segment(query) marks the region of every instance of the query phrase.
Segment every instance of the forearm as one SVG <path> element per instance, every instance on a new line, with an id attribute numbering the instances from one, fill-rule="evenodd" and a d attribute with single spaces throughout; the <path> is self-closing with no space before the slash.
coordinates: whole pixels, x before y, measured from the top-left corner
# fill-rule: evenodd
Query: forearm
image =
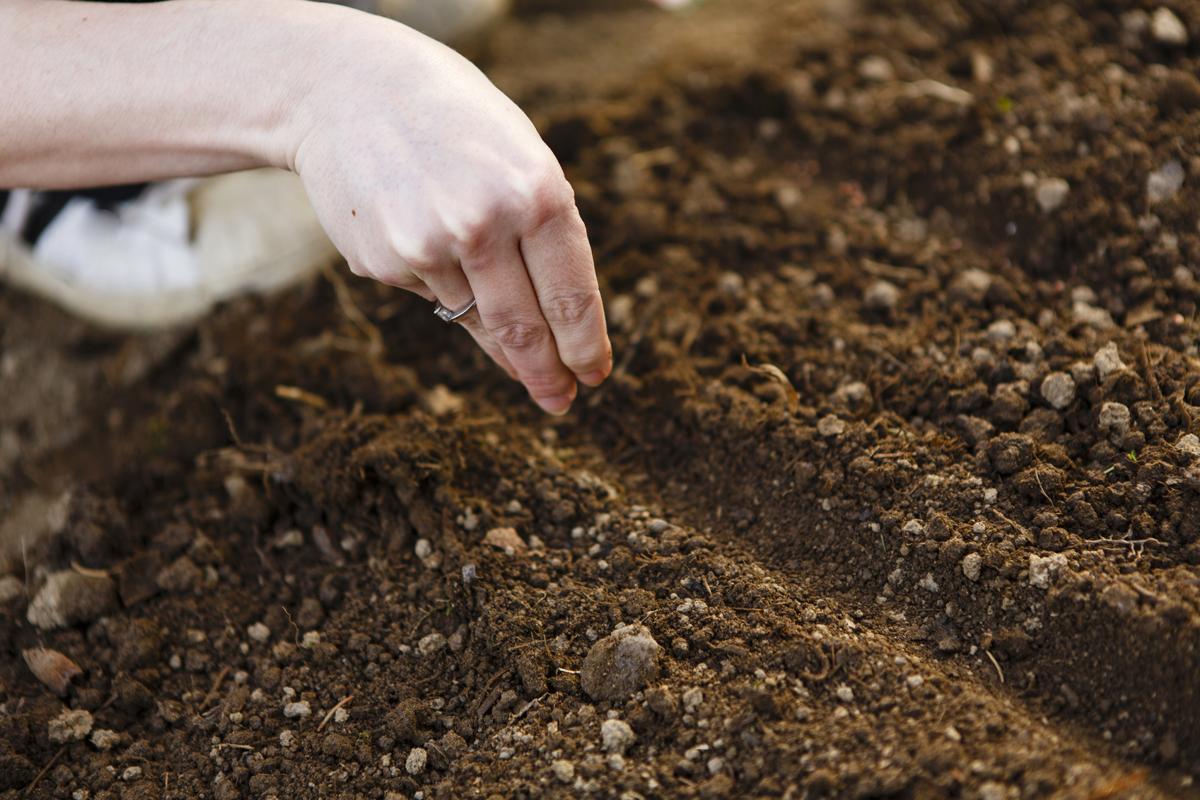
<path id="1" fill-rule="evenodd" d="M 0 0 L 0 39 L 4 88 L 0 95 L 0 187 L 66 188 L 215 173 L 259 166 L 289 167 L 293 155 L 295 115 L 320 74 L 312 54 L 327 46 L 340 20 L 365 16 L 319 4 L 287 0 L 190 0 L 136 5 L 72 2 L 61 0 Z"/>

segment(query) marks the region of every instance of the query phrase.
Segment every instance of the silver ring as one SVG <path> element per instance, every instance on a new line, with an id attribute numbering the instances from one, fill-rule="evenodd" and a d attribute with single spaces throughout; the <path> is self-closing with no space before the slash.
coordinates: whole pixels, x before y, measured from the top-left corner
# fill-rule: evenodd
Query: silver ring
<path id="1" fill-rule="evenodd" d="M 436 302 L 433 314 L 444 322 L 449 323 L 455 322 L 472 310 L 476 304 L 474 297 L 467 305 L 458 310 L 452 310 L 443 305 L 440 300 Z"/>

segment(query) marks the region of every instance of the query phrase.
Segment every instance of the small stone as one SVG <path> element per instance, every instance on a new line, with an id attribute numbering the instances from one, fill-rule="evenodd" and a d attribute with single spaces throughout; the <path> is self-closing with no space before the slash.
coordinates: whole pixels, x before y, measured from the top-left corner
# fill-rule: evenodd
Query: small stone
<path id="1" fill-rule="evenodd" d="M 847 703 L 854 702 L 855 696 L 852 688 L 847 685 L 843 684 L 836 687 L 835 694 L 840 701 Z"/>
<path id="2" fill-rule="evenodd" d="M 885 280 L 877 280 L 868 286 L 863 294 L 864 305 L 869 309 L 879 311 L 888 311 L 895 308 L 899 302 L 901 294 L 899 289 L 893 284 Z"/>
<path id="3" fill-rule="evenodd" d="M 993 781 L 989 781 L 980 785 L 978 792 L 978 796 L 979 800 L 1006 800 L 1008 793 L 1006 787 L 1002 784 Z"/>
<path id="4" fill-rule="evenodd" d="M 571 761 L 559 759 L 552 762 L 551 769 L 556 779 L 562 783 L 569 784 L 574 780 L 575 772 L 575 766 Z"/>
<path id="5" fill-rule="evenodd" d="M 1155 41 L 1165 45 L 1174 46 L 1182 46 L 1187 44 L 1189 40 L 1189 33 L 1185 25 L 1173 11 L 1166 7 L 1160 7 L 1153 12 L 1150 21 L 1150 32 Z"/>
<path id="6" fill-rule="evenodd" d="M 621 627 L 595 643 L 588 652 L 581 668 L 581 686 L 593 700 L 622 701 L 645 686 L 648 681 L 658 673 L 658 658 L 661 648 L 646 628 L 640 624 Z"/>
<path id="7" fill-rule="evenodd" d="M 872 55 L 865 58 L 860 62 L 858 70 L 860 76 L 870 81 L 883 82 L 894 80 L 895 76 L 894 68 L 887 58 L 879 55 Z"/>
<path id="8" fill-rule="evenodd" d="M 1122 403 L 1106 402 L 1102 406 L 1098 418 L 1098 425 L 1101 432 L 1107 433 L 1119 438 L 1128 433 L 1132 421 L 1130 409 Z"/>
<path id="9" fill-rule="evenodd" d="M 312 715 L 310 704 L 306 701 L 295 701 L 284 704 L 283 713 L 286 718 L 293 719 L 304 719 Z"/>
<path id="10" fill-rule="evenodd" d="M 428 762 L 428 755 L 426 750 L 421 747 L 414 747 L 410 751 L 405 760 L 405 769 L 408 774 L 413 775 L 421 774 L 425 769 Z"/>
<path id="11" fill-rule="evenodd" d="M 82 670 L 73 660 L 56 650 L 45 648 L 30 648 L 22 651 L 22 656 L 29 669 L 39 681 L 60 696 L 66 695 L 72 681 L 83 674 Z"/>
<path id="12" fill-rule="evenodd" d="M 1048 556 L 1042 557 L 1035 554 L 1030 554 L 1029 563 L 1029 583 L 1038 588 L 1047 589 L 1050 584 L 1061 572 L 1065 570 L 1068 564 L 1066 556 L 1061 553 L 1054 553 Z"/>
<path id="13" fill-rule="evenodd" d="M 1043 399 L 1053 408 L 1060 411 L 1066 408 L 1074 401 L 1076 393 L 1076 382 L 1069 374 L 1055 371 L 1050 373 L 1043 379 L 1040 389 Z"/>
<path id="14" fill-rule="evenodd" d="M 1186 454 L 1193 456 L 1200 456 L 1200 437 L 1194 434 L 1188 433 L 1180 437 L 1175 445 L 1176 449 Z"/>
<path id="15" fill-rule="evenodd" d="M 270 628 L 262 622 L 256 622 L 247 627 L 247 633 L 252 640 L 259 643 L 264 643 L 270 638 L 271 634 Z"/>
<path id="16" fill-rule="evenodd" d="M 820 435 L 826 437 L 834 437 L 842 435 L 845 431 L 847 426 L 845 421 L 842 420 L 835 415 L 831 414 L 823 417 L 817 422 L 817 430 Z"/>
<path id="17" fill-rule="evenodd" d="M 443 649 L 447 644 L 446 637 L 442 634 L 437 632 L 433 632 L 421 638 L 418 642 L 417 648 L 419 653 L 423 656 L 429 656 Z"/>
<path id="18" fill-rule="evenodd" d="M 949 290 L 952 295 L 961 300 L 976 305 L 981 304 L 985 299 L 995 280 L 991 274 L 976 268 L 970 268 L 957 275 L 950 284 Z"/>
<path id="19" fill-rule="evenodd" d="M 994 345 L 1001 346 L 1012 340 L 1016 335 L 1016 328 L 1014 323 L 1009 320 L 996 320 L 988 326 L 986 333 L 988 338 Z"/>
<path id="20" fill-rule="evenodd" d="M 85 575 L 70 569 L 51 574 L 31 602 L 27 612 L 27 621 L 42 629 L 47 630 L 91 621 L 116 609 L 117 605 L 116 589 L 113 580 L 105 576 Z"/>
<path id="21" fill-rule="evenodd" d="M 1176 160 L 1170 160 L 1158 169 L 1148 174 L 1146 181 L 1146 191 L 1148 202 L 1153 205 L 1170 199 L 1175 196 L 1182 187 L 1185 179 L 1185 172 L 1181 163 Z"/>
<path id="22" fill-rule="evenodd" d="M 1072 306 L 1072 317 L 1075 323 L 1100 330 L 1110 329 L 1116 326 L 1110 312 L 1105 309 L 1080 301 L 1075 301 Z"/>
<path id="23" fill-rule="evenodd" d="M 90 739 L 93 746 L 102 751 L 107 751 L 111 750 L 119 744 L 121 737 L 119 733 L 108 729 L 95 729 L 92 733 Z"/>
<path id="24" fill-rule="evenodd" d="M 131 781 L 139 779 L 142 775 L 143 771 L 140 766 L 133 765 L 126 768 L 122 773 L 122 780 L 127 781 Z"/>
<path id="25" fill-rule="evenodd" d="M 1128 368 L 1122 360 L 1116 342 L 1109 342 L 1093 355 L 1093 361 L 1099 381 L 1104 383 L 1111 375 Z"/>
<path id="26" fill-rule="evenodd" d="M 921 521 L 914 518 L 907 521 L 902 527 L 902 532 L 912 535 L 924 535 L 925 527 Z"/>
<path id="27" fill-rule="evenodd" d="M 297 734 L 293 731 L 285 728 L 279 735 L 278 739 L 281 747 L 288 750 L 292 749 L 298 745 L 298 741 Z"/>
<path id="28" fill-rule="evenodd" d="M 928 592 L 936 594 L 940 591 L 940 586 L 933 577 L 931 573 L 927 573 L 918 583 L 919 587 Z"/>
<path id="29" fill-rule="evenodd" d="M 635 742 L 636 736 L 629 724 L 619 719 L 608 719 L 603 722 L 601 728 L 601 736 L 603 748 L 610 753 L 624 754 L 629 747 Z"/>
<path id="30" fill-rule="evenodd" d="M 94 722 L 91 713 L 82 709 L 68 710 L 62 712 L 48 723 L 48 738 L 54 745 L 83 740 L 92 730 Z"/>
<path id="31" fill-rule="evenodd" d="M 0 605 L 4 605 L 18 598 L 23 592 L 23 584 L 20 579 L 15 576 L 7 575 L 0 578 Z"/>
<path id="32" fill-rule="evenodd" d="M 978 553 L 973 552 L 964 556 L 961 562 L 961 569 L 965 577 L 972 582 L 977 582 L 981 574 L 982 560 L 982 556 Z"/>
<path id="33" fill-rule="evenodd" d="M 488 545 L 504 551 L 510 556 L 528 549 L 527 545 L 514 528 L 510 527 L 497 527 L 489 530 L 484 537 L 484 543 Z"/>
<path id="34" fill-rule="evenodd" d="M 437 384 L 434 388 L 424 394 L 421 399 L 421 405 L 423 409 L 433 416 L 440 418 L 459 413 L 464 408 L 464 399 L 459 395 L 453 392 L 442 384 Z"/>
<path id="35" fill-rule="evenodd" d="M 702 704 L 704 699 L 703 690 L 699 687 L 691 687 L 682 694 L 682 702 L 685 712 L 690 714 L 694 714 Z"/>
<path id="36" fill-rule="evenodd" d="M 183 555 L 159 571 L 156 577 L 157 586 L 164 591 L 180 593 L 190 592 L 203 581 L 203 572 L 190 557 Z"/>
<path id="37" fill-rule="evenodd" d="M 428 558 L 432 553 L 432 546 L 428 539 L 420 538 L 416 542 L 414 548 L 414 552 L 417 558 L 423 561 Z"/>
<path id="38" fill-rule="evenodd" d="M 1056 177 L 1049 177 L 1038 180 L 1035 187 L 1035 199 L 1042 212 L 1048 214 L 1058 209 L 1065 201 L 1070 191 L 1070 185 L 1066 180 Z"/>

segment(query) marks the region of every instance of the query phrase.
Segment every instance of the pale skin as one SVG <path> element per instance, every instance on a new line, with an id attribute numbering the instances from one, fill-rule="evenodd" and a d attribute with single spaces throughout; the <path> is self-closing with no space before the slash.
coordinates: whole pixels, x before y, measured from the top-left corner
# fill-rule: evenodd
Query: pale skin
<path id="1" fill-rule="evenodd" d="M 392 21 L 327 4 L 288 0 L 175 0 L 165 3 L 121 5 L 54 0 L 0 0 L 0 37 L 5 89 L 0 95 L 0 187 L 71 188 L 210 174 L 266 166 L 293 170 L 299 175 L 322 224 L 354 272 L 458 309 L 476 297 L 477 309 L 460 320 L 482 348 L 549 413 L 563 414 L 575 399 L 577 383 L 599 385 L 612 370 L 611 350 L 586 231 L 561 168 L 526 116 L 470 63 L 437 42 Z"/>

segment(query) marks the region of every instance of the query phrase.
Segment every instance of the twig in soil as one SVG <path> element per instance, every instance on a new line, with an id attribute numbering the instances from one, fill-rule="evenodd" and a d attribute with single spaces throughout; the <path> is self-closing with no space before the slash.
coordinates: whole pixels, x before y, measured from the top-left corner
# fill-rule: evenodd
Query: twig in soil
<path id="1" fill-rule="evenodd" d="M 291 615 L 286 608 L 286 606 L 280 606 L 293 629 L 294 633 L 293 643 L 299 646 L 300 630 L 294 621 Z"/>
<path id="2" fill-rule="evenodd" d="M 561 673 L 571 674 L 576 675 L 580 674 L 580 671 L 576 670 L 566 669 L 568 668 L 556 667 L 557 671 Z"/>
<path id="3" fill-rule="evenodd" d="M 216 745 L 217 748 L 229 748 L 250 751 L 254 750 L 253 746 L 249 745 L 234 743 L 227 743 L 223 742 Z"/>
<path id="4" fill-rule="evenodd" d="M 990 509 L 994 514 L 1014 528 L 1019 533 L 1033 542 L 1034 538 L 1026 528 L 1005 515 L 999 509 L 992 507 Z"/>
<path id="5" fill-rule="evenodd" d="M 230 671 L 230 666 L 224 666 L 215 677 L 212 686 L 200 705 L 201 709 L 207 706 L 216 699 L 217 695 L 224 680 Z M 201 712 L 203 714 L 208 712 Z"/>
<path id="6" fill-rule="evenodd" d="M 998 662 L 990 651 L 985 649 L 984 652 L 987 657 L 996 671 L 1001 684 L 1005 684 L 1005 676 Z"/>
<path id="7" fill-rule="evenodd" d="M 340 309 L 347 318 L 368 340 L 368 356 L 378 359 L 384 352 L 384 344 L 382 335 L 379 330 L 367 317 L 355 302 L 347 286 L 340 276 L 335 272 L 332 266 L 327 265 L 323 271 L 325 276 L 333 286 Z"/>
<path id="8" fill-rule="evenodd" d="M 1108 800 L 1119 796 L 1130 790 L 1145 784 L 1149 774 L 1145 768 L 1120 776 L 1097 788 L 1088 796 L 1088 800 Z"/>
<path id="9" fill-rule="evenodd" d="M 62 755 L 68 747 L 64 744 L 52 757 L 25 789 L 24 796 L 29 797 L 39 782 Z"/>
<path id="10" fill-rule="evenodd" d="M 325 410 L 328 406 L 327 401 L 322 397 L 314 393 L 295 386 L 285 385 L 277 385 L 275 388 L 275 395 L 279 398 L 304 404 L 319 410 Z"/>
<path id="11" fill-rule="evenodd" d="M 89 568 L 83 566 L 73 559 L 70 563 L 72 570 L 81 575 L 94 578 L 106 578 L 110 577 L 110 573 L 106 570 Z"/>
<path id="12" fill-rule="evenodd" d="M 1146 341 L 1145 339 L 1140 339 L 1139 361 L 1148 383 L 1149 383 L 1157 402 L 1164 402 L 1164 397 L 1150 361 Z"/>
<path id="13" fill-rule="evenodd" d="M 520 719 L 534 706 L 547 696 L 548 696 L 548 692 L 531 700 L 515 713 L 508 723 L 512 724 Z"/>
<path id="14" fill-rule="evenodd" d="M 338 710 L 343 708 L 354 699 L 354 695 L 347 695 L 328 711 L 318 726 L 317 731 L 321 731 L 326 725 L 331 720 Z"/>

